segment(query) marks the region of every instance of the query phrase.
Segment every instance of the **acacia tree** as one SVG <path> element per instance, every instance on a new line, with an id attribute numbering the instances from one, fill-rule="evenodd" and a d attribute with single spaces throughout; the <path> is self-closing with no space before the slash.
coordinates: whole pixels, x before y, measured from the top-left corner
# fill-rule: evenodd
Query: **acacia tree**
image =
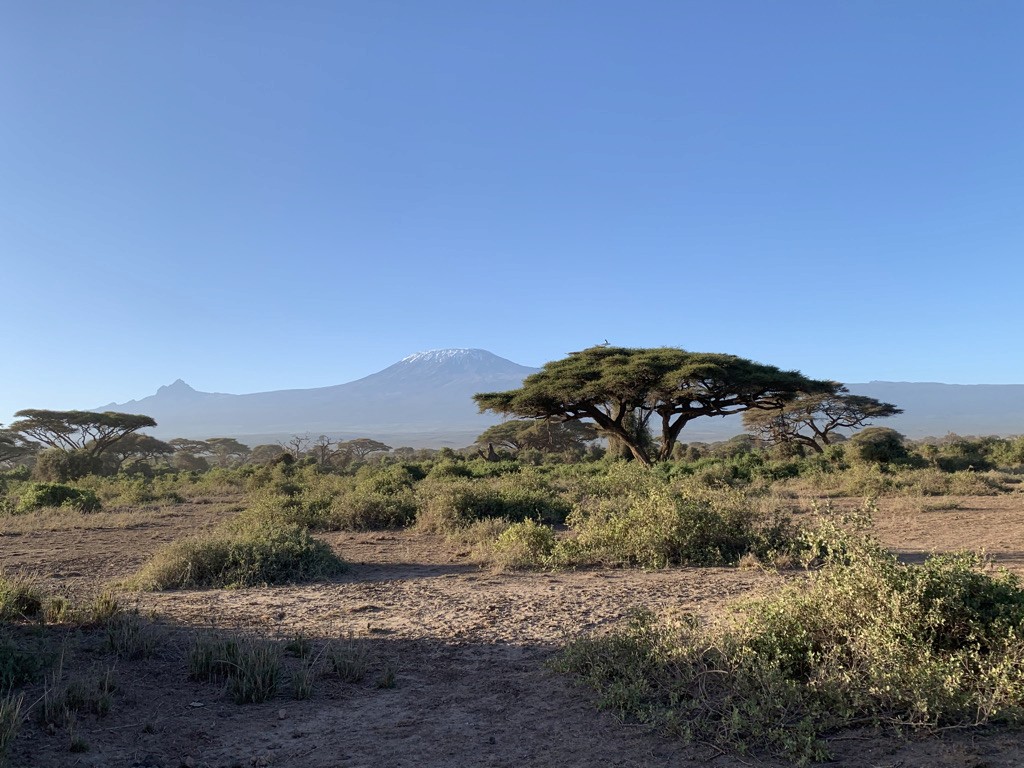
<path id="1" fill-rule="evenodd" d="M 278 444 L 261 444 L 253 447 L 248 457 L 248 462 L 255 464 L 266 464 L 271 462 L 281 456 L 283 452 L 282 446 Z"/>
<path id="2" fill-rule="evenodd" d="M 605 436 L 626 445 L 634 458 L 645 465 L 652 464 L 652 451 L 638 439 L 635 430 L 629 430 L 630 419 L 649 419 L 661 425 L 657 459 L 668 459 L 682 429 L 693 419 L 705 416 L 725 416 L 755 408 L 768 409 L 780 407 L 800 393 L 828 391 L 832 383 L 812 380 L 795 371 L 786 371 L 731 355 L 693 352 L 671 347 L 640 349 L 599 346 L 572 353 L 562 360 L 547 363 L 541 371 L 526 378 L 519 389 L 502 392 L 480 393 L 473 397 L 481 410 L 528 418 L 549 418 L 564 421 L 590 419 Z"/>
<path id="3" fill-rule="evenodd" d="M 173 438 L 167 442 L 173 447 L 176 452 L 186 453 L 198 457 L 202 457 L 212 455 L 212 450 L 206 441 L 186 438 Z"/>
<path id="4" fill-rule="evenodd" d="M 173 446 L 150 435 L 136 433 L 125 436 L 108 450 L 107 456 L 111 457 L 111 463 L 116 472 L 131 458 L 135 458 L 152 461 L 158 457 L 172 454 L 176 451 Z"/>
<path id="5" fill-rule="evenodd" d="M 0 428 L 0 464 L 5 464 L 31 455 L 40 449 L 39 444 L 24 439 L 23 436 L 11 430 Z"/>
<path id="6" fill-rule="evenodd" d="M 149 416 L 114 412 L 97 413 L 88 411 L 58 411 L 34 409 L 25 409 L 14 414 L 21 419 L 10 425 L 9 431 L 35 440 L 47 446 L 65 453 L 79 452 L 90 457 L 96 457 L 125 437 L 141 429 L 156 426 L 156 421 Z"/>
<path id="7" fill-rule="evenodd" d="M 347 455 L 357 460 L 363 460 L 367 455 L 378 452 L 387 452 L 392 450 L 391 446 L 386 445 L 382 442 L 369 438 L 355 438 L 355 439 L 338 443 L 339 452 Z"/>
<path id="8" fill-rule="evenodd" d="M 803 445 L 821 454 L 835 439 L 837 430 L 861 428 L 868 426 L 871 419 L 884 418 L 903 413 L 901 409 L 890 403 L 885 403 L 869 397 L 850 394 L 846 386 L 832 381 L 833 391 L 811 394 L 805 392 L 778 409 L 745 412 L 743 416 L 744 424 L 749 431 L 774 444 L 789 443 Z"/>
<path id="9" fill-rule="evenodd" d="M 250 453 L 250 447 L 233 438 L 227 437 L 214 437 L 205 441 L 210 450 L 216 458 L 219 466 L 226 467 L 237 462 L 243 462 Z"/>

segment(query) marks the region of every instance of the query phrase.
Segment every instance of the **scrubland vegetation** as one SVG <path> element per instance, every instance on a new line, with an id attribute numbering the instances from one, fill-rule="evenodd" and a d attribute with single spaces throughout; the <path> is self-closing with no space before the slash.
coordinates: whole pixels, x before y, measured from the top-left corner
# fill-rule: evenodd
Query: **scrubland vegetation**
<path id="1" fill-rule="evenodd" d="M 153 420 L 120 414 L 26 411 L 15 429 L 0 432 L 0 536 L 95 527 L 126 528 L 173 516 L 177 507 L 208 505 L 211 521 L 159 548 L 142 567 L 112 584 L 95 584 L 92 597 L 56 594 L 15 574 L 0 575 L 0 757 L 25 725 L 64 730 L 71 752 L 89 749 L 77 726 L 80 717 L 104 717 L 112 705 L 116 683 L 112 666 L 87 680 L 64 674 L 70 658 L 99 636 L 108 659 L 149 659 L 164 641 L 158 621 L 122 608 L 123 596 L 151 591 L 233 588 L 331 582 L 348 569 L 337 532 L 408 531 L 456 543 L 482 569 L 552 572 L 599 568 L 754 567 L 788 573 L 784 587 L 717 620 L 638 613 L 628 627 L 570 642 L 552 664 L 594 687 L 599 705 L 691 741 L 737 751 L 767 750 L 804 764 L 829 757 L 828 737 L 843 728 L 938 729 L 1024 721 L 1024 592 L 1014 576 L 994 571 L 975 553 L 949 553 L 909 566 L 887 552 L 870 534 L 870 513 L 878 498 L 904 498 L 919 510 L 956 508 L 956 498 L 1017 494 L 1024 474 L 1024 439 L 947 437 L 914 442 L 868 423 L 900 412 L 895 406 L 848 394 L 844 387 L 723 355 L 593 348 L 529 377 L 520 391 L 478 395 L 480 407 L 519 417 L 481 434 L 478 444 L 462 451 L 395 449 L 368 438 L 343 442 L 297 436 L 284 445 L 247 447 L 230 438 L 162 442 L 136 432 Z M 237 704 L 267 701 L 288 691 L 297 700 L 311 697 L 321 678 L 356 684 L 372 676 L 380 690 L 395 686 L 395 668 L 354 642 L 220 635 L 194 635 L 181 674 L 217 685 Z M 736 412 L 746 410 L 749 433 L 720 444 L 684 443 L 682 428 L 693 417 Z M 832 499 L 850 498 L 842 515 L 833 512 Z M 662 421 L 660 439 L 647 426 L 654 415 Z M 600 431 L 574 420 L 592 418 Z"/>
<path id="2" fill-rule="evenodd" d="M 830 758 L 824 735 L 847 727 L 869 725 L 919 729 L 977 726 L 987 722 L 1024 723 L 1024 588 L 1013 574 L 984 572 L 979 557 L 960 553 L 929 558 L 922 566 L 903 565 L 869 537 L 824 521 L 814 551 L 818 566 L 806 580 L 793 581 L 775 595 L 745 604 L 738 615 L 709 624 L 690 615 L 665 623 L 646 613 L 638 614 L 627 628 L 606 637 L 582 639 L 570 644 L 554 663 L 557 668 L 577 674 L 598 691 L 600 705 L 636 719 L 657 724 L 686 739 L 727 745 L 744 752 L 763 747 L 786 754 L 800 764 Z"/>
<path id="3" fill-rule="evenodd" d="M 138 521 L 195 501 L 225 502 L 239 511 L 203 533 L 171 543 L 116 588 L 155 590 L 290 584 L 334 578 L 346 568 L 340 556 L 316 536 L 337 531 L 412 529 L 467 543 L 477 564 L 507 569 L 550 570 L 596 567 L 761 566 L 806 573 L 770 599 L 748 604 L 732 617 L 709 623 L 688 616 L 670 621 L 640 613 L 625 630 L 571 643 L 553 663 L 595 687 L 600 705 L 691 740 L 742 750 L 769 749 L 805 763 L 828 756 L 827 736 L 841 728 L 866 724 L 922 728 L 1020 722 L 1024 709 L 1023 592 L 1014 577 L 987 572 L 973 554 L 937 557 L 920 566 L 902 565 L 856 526 L 842 525 L 827 511 L 829 498 L 850 497 L 868 511 L 874 497 L 918 499 L 1015 493 L 1021 479 L 1022 440 L 954 438 L 918 443 L 901 440 L 865 451 L 854 440 L 804 455 L 790 447 L 760 447 L 749 437 L 714 445 L 679 445 L 676 458 L 651 467 L 604 457 L 590 445 L 560 453 L 497 451 L 487 460 L 479 451 L 374 452 L 339 467 L 310 454 L 196 471 L 175 471 L 170 462 L 154 461 L 146 472 L 88 475 L 61 483 L 40 481 L 23 468 L 2 475 L 0 532 L 76 526 L 90 519 Z M 162 642 L 158 623 L 123 608 L 97 584 L 96 597 L 77 603 L 10 574 L 0 581 L 0 747 L 32 725 L 67 730 L 70 750 L 87 748 L 74 723 L 109 711 L 116 685 L 113 673 L 85 680 L 66 676 L 54 633 L 26 631 L 36 625 L 65 633 L 70 626 L 102 635 L 110 658 L 147 658 Z M 194 636 L 184 674 L 223 686 L 229 699 L 243 704 L 283 695 L 309 697 L 320 679 L 395 681 L 393 671 L 342 640 L 292 656 L 280 641 Z M 43 699 L 28 701 L 24 691 L 43 685 Z"/>

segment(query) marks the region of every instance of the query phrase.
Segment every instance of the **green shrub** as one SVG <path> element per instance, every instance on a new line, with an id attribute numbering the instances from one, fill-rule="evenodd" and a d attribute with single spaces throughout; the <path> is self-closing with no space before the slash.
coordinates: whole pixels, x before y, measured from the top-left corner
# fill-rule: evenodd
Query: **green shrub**
<path id="1" fill-rule="evenodd" d="M 237 587 L 311 581 L 333 576 L 344 571 L 346 566 L 333 552 L 327 544 L 312 537 L 307 529 L 300 526 L 272 521 L 255 525 L 242 519 L 221 527 L 206 537 L 176 542 L 158 552 L 129 582 L 139 588 L 157 590 L 180 588 Z"/>
<path id="2" fill-rule="evenodd" d="M 276 524 L 295 525 L 316 530 L 327 530 L 331 528 L 328 518 L 328 510 L 319 504 L 306 504 L 298 495 L 288 495 L 268 489 L 249 494 L 245 510 L 238 519 L 249 525 L 259 526 Z"/>
<path id="3" fill-rule="evenodd" d="M 499 534 L 493 545 L 493 558 L 498 565 L 509 568 L 531 568 L 542 567 L 549 563 L 555 544 L 554 530 L 550 527 L 528 519 L 511 525 Z"/>
<path id="4" fill-rule="evenodd" d="M 398 490 L 394 492 L 386 492 L 358 487 L 349 493 L 340 495 L 333 500 L 330 511 L 330 520 L 334 529 L 353 530 L 370 530 L 398 528 L 408 525 L 415 519 L 417 507 L 415 496 L 411 489 Z"/>
<path id="5" fill-rule="evenodd" d="M 61 483 L 75 480 L 93 474 L 100 474 L 103 469 L 102 459 L 83 450 L 65 451 L 57 449 L 47 449 L 38 453 L 32 471 L 32 477 L 38 481 Z"/>
<path id="6" fill-rule="evenodd" d="M 101 505 L 95 493 L 88 489 L 80 489 L 66 485 L 54 483 L 31 483 L 21 493 L 16 512 L 20 514 L 48 507 L 60 507 L 78 510 L 82 512 L 91 512 L 99 510 Z"/>
<path id="7" fill-rule="evenodd" d="M 172 475 L 158 478 L 151 478 L 135 475 L 120 474 L 108 477 L 93 475 L 83 478 L 75 484 L 80 491 L 91 491 L 98 497 L 103 506 L 126 507 L 161 502 L 180 503 L 184 501 L 184 497 L 176 487 L 176 476 Z"/>
<path id="8" fill-rule="evenodd" d="M 570 508 L 569 502 L 559 496 L 559 492 L 546 484 L 539 476 L 507 475 L 498 478 L 480 479 L 457 478 L 439 480 L 432 475 L 418 486 L 416 493 L 418 508 L 416 523 L 421 530 L 440 532 L 456 531 L 482 519 L 505 519 L 513 523 L 529 519 L 552 523 L 564 521 Z"/>
<path id="9" fill-rule="evenodd" d="M 485 518 L 500 517 L 501 508 L 496 493 L 482 481 L 476 481 L 466 478 L 440 479 L 432 473 L 417 488 L 416 495 L 418 508 L 416 524 L 419 529 L 429 532 L 451 532 L 467 526 L 475 520 Z"/>
<path id="10" fill-rule="evenodd" d="M 297 469 L 289 468 L 289 474 L 256 486 L 250 494 L 246 516 L 253 520 L 274 520 L 302 525 L 315 530 L 364 530 L 402 527 L 412 522 L 416 513 L 416 501 L 413 489 L 418 477 L 423 475 L 415 465 L 362 466 L 353 477 L 318 473 L 314 467 Z"/>
<path id="11" fill-rule="evenodd" d="M 972 726 L 994 721 L 1024 723 L 1024 589 L 1013 575 L 984 573 L 976 556 L 961 554 L 932 558 L 922 566 L 904 566 L 869 539 L 851 537 L 835 549 L 844 551 L 810 578 L 784 587 L 771 597 L 749 604 L 740 620 L 703 627 L 694 617 L 672 624 L 660 624 L 649 615 L 637 617 L 626 630 L 605 638 L 583 640 L 569 646 L 556 664 L 560 669 L 578 674 L 600 691 L 600 705 L 644 721 L 658 723 L 684 738 L 740 749 L 760 747 L 780 752 L 802 764 L 829 757 L 825 737 L 843 727 L 865 724 L 926 728 Z"/>
<path id="12" fill-rule="evenodd" d="M 880 464 L 899 463 L 907 461 L 909 457 L 904 441 L 904 436 L 892 429 L 881 427 L 869 427 L 853 435 L 848 442 L 850 456 L 859 461 L 867 463 Z"/>
<path id="13" fill-rule="evenodd" d="M 447 478 L 469 478 L 473 476 L 473 472 L 464 461 L 456 461 L 447 459 L 443 459 L 435 463 L 431 468 L 427 477 L 440 479 Z"/>
<path id="14" fill-rule="evenodd" d="M 771 562 L 781 556 L 796 556 L 802 544 L 797 530 L 786 515 L 773 511 L 761 513 L 752 499 L 737 490 L 707 488 L 695 483 L 688 486 L 672 484 L 651 475 L 621 497 L 594 499 L 577 505 L 567 520 L 574 536 L 556 546 L 555 557 L 566 564 L 634 565 L 657 568 L 669 565 L 732 565 L 747 553 Z"/>

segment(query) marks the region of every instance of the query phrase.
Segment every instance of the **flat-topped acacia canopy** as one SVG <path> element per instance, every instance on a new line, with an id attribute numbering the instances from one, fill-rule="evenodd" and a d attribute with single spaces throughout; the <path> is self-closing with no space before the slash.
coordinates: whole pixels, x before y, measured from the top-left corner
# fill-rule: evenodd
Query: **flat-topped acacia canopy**
<path id="1" fill-rule="evenodd" d="M 145 415 L 110 412 L 99 413 L 88 411 L 59 411 L 35 409 L 25 409 L 14 414 L 19 420 L 10 425 L 9 431 L 30 437 L 49 447 L 68 452 L 82 450 L 95 457 L 124 437 L 146 427 L 156 427 L 155 420 Z"/>
<path id="2" fill-rule="evenodd" d="M 564 421 L 589 418 L 606 434 L 622 441 L 638 461 L 649 466 L 653 459 L 623 424 L 629 414 L 639 412 L 661 420 L 661 439 L 657 459 L 668 459 L 683 427 L 691 420 L 703 416 L 725 416 L 753 408 L 775 409 L 802 393 L 832 392 L 836 383 L 809 379 L 796 371 L 788 371 L 728 354 L 691 352 L 677 347 L 633 348 L 598 346 L 569 354 L 565 359 L 547 363 L 539 372 L 526 378 L 521 388 L 504 392 L 482 393 L 473 396 L 480 410 L 530 418 L 549 418 Z"/>

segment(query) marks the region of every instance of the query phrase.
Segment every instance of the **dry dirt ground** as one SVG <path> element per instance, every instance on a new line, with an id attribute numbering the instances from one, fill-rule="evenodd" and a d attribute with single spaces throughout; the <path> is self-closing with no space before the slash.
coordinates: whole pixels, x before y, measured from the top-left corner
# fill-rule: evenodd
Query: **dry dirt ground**
<path id="1" fill-rule="evenodd" d="M 160 643 L 153 659 L 114 662 L 117 688 L 108 716 L 80 715 L 73 731 L 88 751 L 71 753 L 66 729 L 49 732 L 30 721 L 9 752 L 12 766 L 120 766 L 142 768 L 193 766 L 431 767 L 482 766 L 697 766 L 786 765 L 769 757 L 724 755 L 710 747 L 684 745 L 595 709 L 593 695 L 545 665 L 564 639 L 613 627 L 639 605 L 666 614 L 682 611 L 711 615 L 738 598 L 774 588 L 781 576 L 756 570 L 687 568 L 660 570 L 589 570 L 553 573 L 498 573 L 470 564 L 467 552 L 439 537 L 404 532 L 324 535 L 353 567 L 338 580 L 309 586 L 148 594 L 133 598 L 143 610 L 157 612 Z M 228 513 L 216 506 L 183 505 L 134 527 L 14 532 L 0 528 L 0 564 L 8 574 L 32 574 L 49 587 L 78 592 L 131 573 L 158 547 Z M 186 654 L 198 632 L 212 628 L 222 633 L 293 639 L 302 634 L 318 653 L 331 641 L 366 652 L 370 669 L 362 683 L 348 683 L 326 676 L 317 681 L 311 699 L 297 701 L 288 691 L 288 678 L 276 698 L 265 704 L 235 705 L 218 685 L 188 680 Z M 1024 496 L 882 501 L 875 528 L 882 540 L 910 560 L 938 550 L 983 549 L 998 562 L 1024 575 Z M 831 741 L 837 764 L 857 767 L 936 766 L 971 768 L 1024 765 L 1024 733 L 1001 727 L 908 737 L 872 732 L 845 733 Z M 112 662 L 98 638 L 69 636 L 65 676 L 94 679 Z M 394 687 L 378 687 L 390 671 Z"/>

